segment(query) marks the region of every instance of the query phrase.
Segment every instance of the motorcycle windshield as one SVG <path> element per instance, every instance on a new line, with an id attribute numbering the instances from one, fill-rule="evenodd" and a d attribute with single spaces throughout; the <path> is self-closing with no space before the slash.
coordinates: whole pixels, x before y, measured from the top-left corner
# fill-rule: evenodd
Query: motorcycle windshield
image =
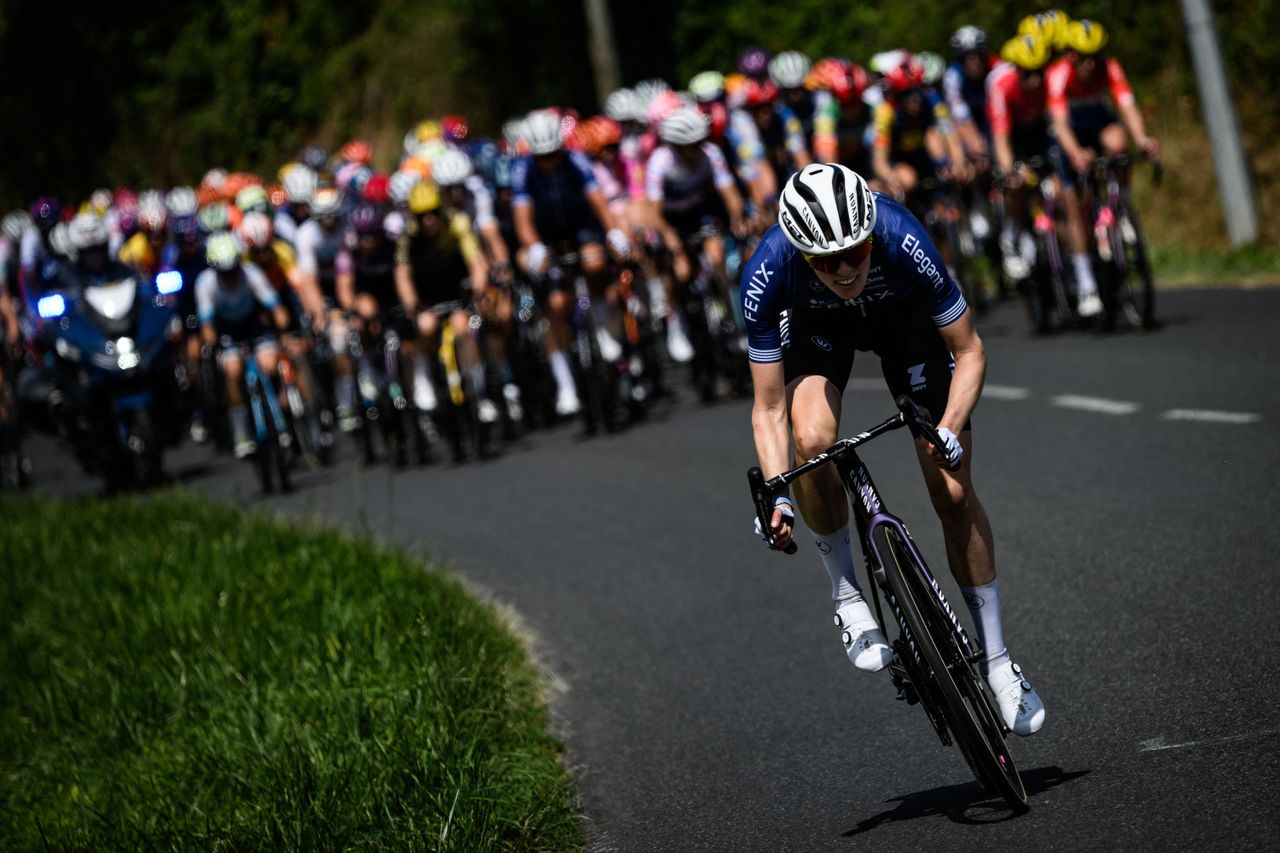
<path id="1" fill-rule="evenodd" d="M 105 284 L 88 286 L 83 293 L 83 297 L 96 312 L 106 319 L 118 321 L 127 317 L 133 306 L 136 292 L 136 281 L 132 278 Z"/>

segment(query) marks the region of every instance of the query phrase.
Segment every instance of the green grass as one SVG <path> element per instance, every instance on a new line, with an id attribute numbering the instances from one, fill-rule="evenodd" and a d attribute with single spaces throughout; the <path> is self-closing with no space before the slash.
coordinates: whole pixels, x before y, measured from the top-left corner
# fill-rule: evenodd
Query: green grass
<path id="1" fill-rule="evenodd" d="M 1153 270 L 1158 283 L 1162 285 L 1233 284 L 1254 285 L 1280 284 L 1280 246 L 1250 246 L 1224 252 L 1204 251 L 1191 251 L 1153 248 L 1151 254 Z"/>
<path id="2" fill-rule="evenodd" d="M 296 529 L 179 494 L 145 500 L 0 502 L 0 838 L 3 849 L 280 849 L 569 850 L 583 845 L 570 777 L 559 763 L 535 675 L 518 640 L 457 584 L 397 554 L 332 533 Z"/>

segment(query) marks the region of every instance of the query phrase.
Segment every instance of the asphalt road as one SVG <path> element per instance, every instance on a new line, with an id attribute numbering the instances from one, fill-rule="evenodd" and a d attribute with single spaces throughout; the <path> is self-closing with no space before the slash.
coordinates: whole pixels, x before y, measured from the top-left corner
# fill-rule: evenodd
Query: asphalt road
<path id="1" fill-rule="evenodd" d="M 346 462 L 320 475 L 301 476 L 295 495 L 258 502 L 251 470 L 190 447 L 171 459 L 193 490 L 367 531 L 444 560 L 457 572 L 519 611 L 556 683 L 553 707 L 579 778 L 591 849 L 602 851 L 1038 850 L 1280 850 L 1280 596 L 1275 581 L 1279 549 L 1280 291 L 1177 291 L 1161 296 L 1167 328 L 1149 335 L 1029 337 L 1016 310 L 1004 305 L 979 323 L 989 354 L 988 391 L 975 416 L 975 481 L 995 527 L 1007 640 L 1048 705 L 1044 731 L 1012 745 L 1033 802 L 1031 813 L 1014 819 L 973 782 L 958 751 L 941 748 L 920 711 L 894 701 L 889 678 L 853 671 L 831 626 L 828 578 L 808 541 L 794 559 L 771 553 L 754 540 L 744 471 L 752 462 L 748 402 L 701 407 L 688 400 L 665 416 L 619 436 L 580 442 L 568 429 L 536 438 L 486 464 L 391 473 Z M 890 506 L 905 519 L 942 576 L 941 539 L 906 437 L 895 432 L 863 454 Z M 873 356 L 860 359 L 844 403 L 847 434 L 893 413 Z M 82 477 L 44 445 L 36 446 L 43 491 L 85 491 Z"/>

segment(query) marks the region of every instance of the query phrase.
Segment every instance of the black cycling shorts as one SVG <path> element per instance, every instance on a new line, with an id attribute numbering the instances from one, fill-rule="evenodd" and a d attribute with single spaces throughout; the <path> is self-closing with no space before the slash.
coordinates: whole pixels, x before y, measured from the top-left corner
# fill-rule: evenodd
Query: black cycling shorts
<path id="1" fill-rule="evenodd" d="M 843 395 L 857 351 L 873 352 L 880 357 L 883 376 L 894 399 L 903 394 L 925 407 L 936 422 L 946 411 L 954 360 L 931 315 L 935 304 L 931 294 L 904 300 L 868 318 L 848 308 L 798 310 L 788 316 L 783 339 L 784 369 L 787 384 L 805 375 L 822 375 Z"/>

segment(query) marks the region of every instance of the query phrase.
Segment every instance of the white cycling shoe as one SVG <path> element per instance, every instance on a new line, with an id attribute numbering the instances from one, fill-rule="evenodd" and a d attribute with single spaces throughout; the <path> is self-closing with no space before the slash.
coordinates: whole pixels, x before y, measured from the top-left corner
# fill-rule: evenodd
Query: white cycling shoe
<path id="1" fill-rule="evenodd" d="M 1045 709 L 1043 702 L 1024 675 L 1020 666 L 1010 660 L 992 667 L 987 677 L 988 684 L 995 696 L 997 705 L 1007 727 L 1016 734 L 1023 736 L 1034 734 L 1044 725 Z"/>
<path id="2" fill-rule="evenodd" d="M 581 410 L 581 404 L 574 388 L 562 388 L 558 391 L 555 409 L 557 416 L 566 417 L 575 415 Z"/>
<path id="3" fill-rule="evenodd" d="M 1100 299 L 1096 293 L 1089 293 L 1080 297 L 1077 307 L 1077 312 L 1081 318 L 1091 318 L 1101 313 L 1104 307 Z"/>
<path id="4" fill-rule="evenodd" d="M 866 602 L 861 600 L 844 603 L 835 613 L 835 624 L 841 631 L 841 638 L 850 661 L 860 670 L 868 672 L 880 671 L 891 662 L 893 655 L 884 635 L 875 621 Z"/>

